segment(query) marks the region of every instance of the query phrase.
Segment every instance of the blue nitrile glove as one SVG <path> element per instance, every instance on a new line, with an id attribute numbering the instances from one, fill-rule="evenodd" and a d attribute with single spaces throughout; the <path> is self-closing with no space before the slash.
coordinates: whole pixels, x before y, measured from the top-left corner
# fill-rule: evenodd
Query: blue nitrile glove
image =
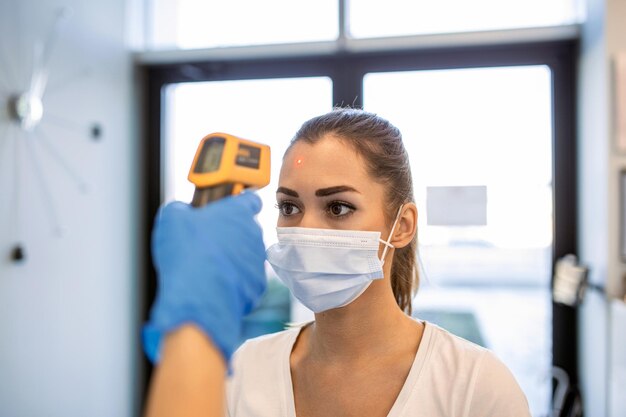
<path id="1" fill-rule="evenodd" d="M 158 292 L 152 308 L 149 322 L 144 326 L 142 336 L 145 353 L 153 363 L 158 362 L 161 342 L 167 333 L 186 323 L 194 324 L 204 331 L 221 351 L 228 362 L 239 341 L 243 317 L 250 312 L 262 295 L 266 287 L 264 263 L 266 258 L 261 228 L 253 217 L 261 210 L 261 201 L 255 193 L 247 192 L 242 195 L 221 199 L 198 209 L 182 202 L 174 202 L 161 207 L 157 215 L 152 233 L 152 255 L 158 278 Z"/>

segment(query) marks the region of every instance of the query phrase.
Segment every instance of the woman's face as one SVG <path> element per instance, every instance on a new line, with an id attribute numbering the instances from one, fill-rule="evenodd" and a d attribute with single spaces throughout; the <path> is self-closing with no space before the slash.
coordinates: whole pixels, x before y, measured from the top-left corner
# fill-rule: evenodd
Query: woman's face
<path id="1" fill-rule="evenodd" d="M 292 146 L 285 156 L 282 165 L 276 197 L 279 211 L 278 226 L 372 231 L 380 231 L 382 239 L 387 239 L 388 227 L 385 223 L 384 212 L 384 204 L 385 190 L 383 185 L 377 182 L 368 174 L 364 160 L 351 146 L 331 135 L 327 135 L 313 145 L 301 141 Z"/>

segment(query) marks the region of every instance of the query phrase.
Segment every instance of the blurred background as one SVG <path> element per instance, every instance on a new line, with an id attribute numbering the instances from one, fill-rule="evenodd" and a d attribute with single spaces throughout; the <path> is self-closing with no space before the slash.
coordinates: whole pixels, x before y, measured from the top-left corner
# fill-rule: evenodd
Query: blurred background
<path id="1" fill-rule="evenodd" d="M 149 250 L 150 229 L 158 206 L 169 200 L 191 201 L 194 186 L 185 179 L 199 140 L 209 132 L 223 131 L 272 146 L 272 183 L 260 192 L 265 207 L 259 216 L 267 246 L 276 241 L 274 195 L 283 152 L 301 123 L 338 105 L 356 106 L 378 113 L 400 128 L 411 160 L 419 218 L 420 289 L 414 301 L 414 315 L 492 350 L 510 367 L 528 398 L 534 417 L 552 416 L 558 375 L 568 375 L 568 406 L 579 400 L 586 416 L 625 417 L 626 347 L 626 143 L 626 2 L 619 0 L 440 0 L 436 2 L 400 0 L 270 0 L 266 1 L 118 0 L 104 2 L 68 0 L 0 0 L 0 416 L 140 416 L 150 368 L 140 349 L 139 331 L 156 291 Z M 313 314 L 295 300 L 268 267 L 269 287 L 260 306 L 246 319 L 243 339 L 284 329 L 286 323 L 310 320 Z M 590 273 L 581 298 L 575 303 L 554 302 L 555 262 L 572 253 Z"/>

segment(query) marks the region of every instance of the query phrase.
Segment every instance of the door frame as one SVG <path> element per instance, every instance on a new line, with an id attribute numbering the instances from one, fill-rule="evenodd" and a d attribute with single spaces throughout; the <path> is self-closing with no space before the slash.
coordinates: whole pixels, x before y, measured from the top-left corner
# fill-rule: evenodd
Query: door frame
<path id="1" fill-rule="evenodd" d="M 162 201 L 162 159 L 163 87 L 173 83 L 318 76 L 329 76 L 333 82 L 333 105 L 346 105 L 362 107 L 363 88 L 362 79 L 366 73 L 381 72 L 535 65 L 547 65 L 552 73 L 553 161 L 553 191 L 554 215 L 553 268 L 555 260 L 567 254 L 577 254 L 577 233 L 576 82 L 578 47 L 578 40 L 565 40 L 501 45 L 365 52 L 351 52 L 341 51 L 331 54 L 290 57 L 267 57 L 251 59 L 225 59 L 221 60 L 180 62 L 173 64 L 144 64 L 138 66 L 142 86 L 143 132 L 141 169 L 143 176 L 143 191 L 140 197 L 143 216 L 140 250 L 143 273 L 141 278 L 139 300 L 142 324 L 146 321 L 156 292 L 156 276 L 150 256 L 150 236 L 154 217 Z M 553 364 L 567 371 L 573 384 L 578 384 L 577 312 L 575 308 L 553 303 L 552 348 Z M 144 357 L 139 372 L 144 398 L 151 371 L 151 364 Z"/>

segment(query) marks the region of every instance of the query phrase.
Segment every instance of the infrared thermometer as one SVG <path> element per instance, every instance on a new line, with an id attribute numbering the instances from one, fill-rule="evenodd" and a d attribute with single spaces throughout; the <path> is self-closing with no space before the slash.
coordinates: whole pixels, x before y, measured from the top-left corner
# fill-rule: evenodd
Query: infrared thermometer
<path id="1" fill-rule="evenodd" d="M 226 196 L 239 194 L 246 188 L 261 188 L 269 184 L 270 178 L 270 147 L 265 145 L 224 133 L 211 133 L 203 138 L 198 147 L 187 179 L 196 186 L 191 205 L 195 207 L 199 207 Z"/>

